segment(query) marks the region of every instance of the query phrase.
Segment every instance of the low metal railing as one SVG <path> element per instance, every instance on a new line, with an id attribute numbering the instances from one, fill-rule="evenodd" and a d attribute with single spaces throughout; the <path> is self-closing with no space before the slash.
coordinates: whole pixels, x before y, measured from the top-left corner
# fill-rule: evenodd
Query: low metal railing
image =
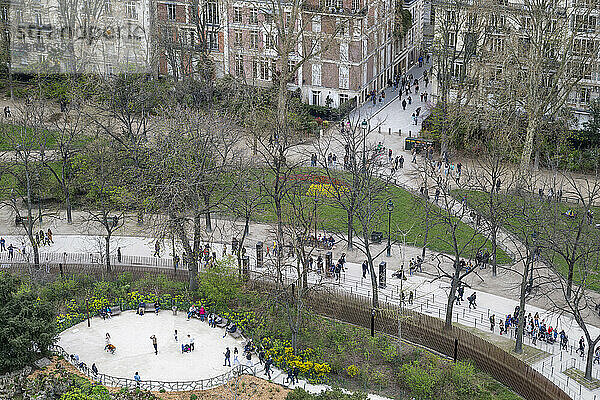
<path id="1" fill-rule="evenodd" d="M 114 387 L 152 391 L 159 391 L 164 389 L 166 391 L 178 391 L 205 390 L 224 385 L 242 375 L 256 375 L 256 368 L 243 365 L 238 365 L 233 367 L 227 372 L 215 377 L 188 381 L 177 381 L 137 380 L 128 378 L 118 377 L 100 373 L 95 373 L 83 362 L 78 362 L 72 359 L 70 355 L 60 346 L 56 345 L 50 345 L 49 350 L 56 355 L 61 356 L 85 375 L 94 381 L 108 387 Z"/>

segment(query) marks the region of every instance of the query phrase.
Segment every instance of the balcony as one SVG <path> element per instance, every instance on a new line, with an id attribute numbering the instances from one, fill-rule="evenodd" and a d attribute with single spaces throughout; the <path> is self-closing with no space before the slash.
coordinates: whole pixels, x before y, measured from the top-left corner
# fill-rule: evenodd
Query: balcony
<path id="1" fill-rule="evenodd" d="M 359 10 L 353 10 L 346 8 L 332 7 L 334 6 L 329 7 L 325 6 L 309 4 L 305 2 L 302 6 L 303 11 L 322 14 L 333 15 L 358 16 L 365 16 L 368 10 L 368 6 L 363 7 Z"/>

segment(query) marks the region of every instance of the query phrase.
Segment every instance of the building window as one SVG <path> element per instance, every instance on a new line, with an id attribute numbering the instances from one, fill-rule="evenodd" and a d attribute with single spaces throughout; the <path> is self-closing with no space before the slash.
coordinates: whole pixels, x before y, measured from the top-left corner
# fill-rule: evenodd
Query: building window
<path id="1" fill-rule="evenodd" d="M 34 18 L 36 26 L 40 26 L 42 25 L 42 21 L 41 14 L 38 12 L 37 11 L 34 15 Z"/>
<path id="2" fill-rule="evenodd" d="M 277 41 L 277 40 L 276 36 L 271 35 L 270 33 L 266 33 L 265 36 L 265 48 L 268 49 L 275 49 L 275 45 Z"/>
<path id="3" fill-rule="evenodd" d="M 317 16 L 313 16 L 312 21 L 312 31 L 315 32 L 321 32 L 321 19 L 320 15 L 315 15 Z"/>
<path id="4" fill-rule="evenodd" d="M 347 42 L 341 42 L 340 45 L 340 61 L 343 62 L 348 62 L 348 54 L 349 46 Z"/>
<path id="5" fill-rule="evenodd" d="M 342 64 L 339 68 L 339 88 L 342 89 L 349 89 L 349 67 Z"/>
<path id="6" fill-rule="evenodd" d="M 270 78 L 270 60 L 266 58 L 262 57 L 260 60 L 260 66 L 259 64 L 260 70 L 260 74 L 259 79 L 264 80 L 269 80 Z"/>
<path id="7" fill-rule="evenodd" d="M 104 10 L 106 14 L 112 14 L 112 4 L 111 0 L 105 0 L 104 3 Z"/>
<path id="8" fill-rule="evenodd" d="M 591 100 L 591 88 L 580 88 L 579 91 L 578 96 L 578 100 L 580 104 L 589 104 Z"/>
<path id="9" fill-rule="evenodd" d="M 114 75 L 114 68 L 112 64 L 108 63 L 106 64 L 105 65 L 105 71 L 106 75 Z"/>
<path id="10" fill-rule="evenodd" d="M 7 21 L 8 19 L 8 9 L 5 5 L 1 10 L 1 18 L 3 21 Z"/>
<path id="11" fill-rule="evenodd" d="M 295 70 L 296 66 L 296 62 L 293 60 L 288 60 L 288 73 L 293 73 L 293 82 L 296 83 L 297 76 L 297 72 Z"/>
<path id="12" fill-rule="evenodd" d="M 287 12 L 286 10 L 285 15 L 285 25 L 286 27 L 290 27 L 291 26 L 291 22 L 292 16 L 291 12 Z"/>
<path id="13" fill-rule="evenodd" d="M 258 24 L 258 9 L 256 8 L 252 8 L 250 9 L 249 22 L 251 24 Z"/>
<path id="14" fill-rule="evenodd" d="M 259 34 L 257 30 L 254 30 L 250 32 L 250 48 L 254 49 L 258 49 L 258 36 Z"/>
<path id="15" fill-rule="evenodd" d="M 167 9 L 167 19 L 173 21 L 176 19 L 176 8 L 175 4 L 168 4 L 166 5 Z"/>
<path id="16" fill-rule="evenodd" d="M 352 0 L 352 11 L 356 12 L 357 11 L 360 9 L 360 0 Z"/>
<path id="17" fill-rule="evenodd" d="M 212 1 L 207 3 L 207 21 L 209 24 L 218 25 L 219 23 L 219 19 L 218 6 L 216 1 Z"/>
<path id="18" fill-rule="evenodd" d="M 315 105 L 320 105 L 320 96 L 321 92 L 319 91 L 314 91 L 313 89 L 312 94 L 312 104 Z"/>
<path id="19" fill-rule="evenodd" d="M 234 32 L 234 46 L 238 47 L 242 47 L 243 46 L 243 42 L 242 31 L 238 30 L 237 30 L 235 31 Z"/>
<path id="20" fill-rule="evenodd" d="M 315 86 L 321 86 L 321 65 L 319 64 L 312 64 L 312 85 Z"/>
<path id="21" fill-rule="evenodd" d="M 233 10 L 233 22 L 236 23 L 242 23 L 242 8 L 240 7 L 234 7 Z"/>
<path id="22" fill-rule="evenodd" d="M 238 77 L 242 77 L 244 74 L 244 60 L 242 55 L 236 55 L 234 65 L 235 63 L 235 75 Z"/>
<path id="23" fill-rule="evenodd" d="M 253 58 L 252 59 L 252 78 L 254 79 L 258 79 L 259 71 L 259 63 L 257 58 L 255 57 Z"/>
<path id="24" fill-rule="evenodd" d="M 218 45 L 218 33 L 215 31 L 211 31 L 207 32 L 207 44 L 209 49 L 212 50 L 218 50 L 219 46 Z"/>
<path id="25" fill-rule="evenodd" d="M 340 106 L 349 100 L 349 96 L 346 94 L 339 94 L 339 106 Z"/>
<path id="26" fill-rule="evenodd" d="M 132 20 L 137 20 L 138 18 L 137 12 L 136 3 L 135 1 L 127 1 L 126 4 L 126 18 Z"/>

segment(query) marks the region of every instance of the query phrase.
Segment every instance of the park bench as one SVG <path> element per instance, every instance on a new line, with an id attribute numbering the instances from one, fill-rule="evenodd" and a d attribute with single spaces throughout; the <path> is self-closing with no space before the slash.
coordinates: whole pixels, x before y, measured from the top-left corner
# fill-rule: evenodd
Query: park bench
<path id="1" fill-rule="evenodd" d="M 22 224 L 24 225 L 28 223 L 29 221 L 29 217 L 27 216 L 22 217 L 17 215 L 15 218 L 15 226 L 18 226 Z"/>
<path id="2" fill-rule="evenodd" d="M 229 323 L 228 320 L 225 318 L 223 318 L 221 322 L 215 325 L 218 327 L 223 328 L 225 328 L 228 324 Z"/>
<path id="3" fill-rule="evenodd" d="M 234 338 L 237 339 L 241 338 L 242 336 L 242 334 L 240 328 L 238 327 L 235 332 L 230 332 L 229 335 Z"/>
<path id="4" fill-rule="evenodd" d="M 153 303 L 147 303 L 145 307 L 145 313 L 152 313 L 156 312 L 156 311 L 155 307 Z"/>
<path id="5" fill-rule="evenodd" d="M 111 315 L 114 316 L 120 315 L 122 311 L 120 306 L 116 306 L 114 307 L 110 307 L 111 309 Z"/>

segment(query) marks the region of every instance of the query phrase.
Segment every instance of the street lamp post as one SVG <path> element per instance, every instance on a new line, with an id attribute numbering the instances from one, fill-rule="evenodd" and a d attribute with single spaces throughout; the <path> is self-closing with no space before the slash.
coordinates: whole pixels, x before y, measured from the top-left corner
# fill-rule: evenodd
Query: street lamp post
<path id="1" fill-rule="evenodd" d="M 388 258 L 391 256 L 391 216 L 394 206 L 393 202 L 390 199 L 387 204 L 388 214 L 388 240 L 386 252 Z"/>

